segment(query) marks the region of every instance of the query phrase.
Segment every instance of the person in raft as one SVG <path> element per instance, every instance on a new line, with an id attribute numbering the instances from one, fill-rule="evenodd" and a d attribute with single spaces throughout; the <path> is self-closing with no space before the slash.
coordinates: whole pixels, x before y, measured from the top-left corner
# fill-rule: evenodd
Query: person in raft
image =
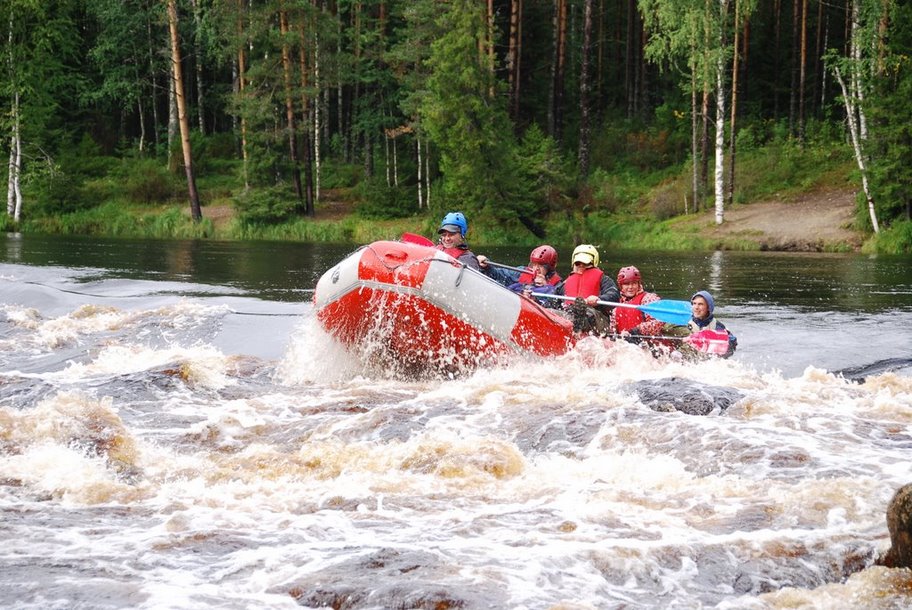
<path id="1" fill-rule="evenodd" d="M 457 259 L 467 267 L 480 271 L 478 258 L 470 249 L 466 241 L 468 227 L 466 219 L 462 212 L 450 212 L 445 215 L 438 230 L 439 242 L 436 248 Z"/>
<path id="2" fill-rule="evenodd" d="M 531 251 L 528 264 L 525 271 L 521 272 L 508 269 L 497 268 L 489 264 L 487 257 L 479 254 L 478 259 L 481 272 L 515 292 L 524 294 L 528 296 L 533 293 L 540 294 L 553 294 L 555 287 L 563 279 L 556 271 L 558 256 L 557 252 L 551 245 L 540 245 Z"/>
<path id="3" fill-rule="evenodd" d="M 598 301 L 618 302 L 619 292 L 613 280 L 599 269 L 599 254 L 595 246 L 588 244 L 580 244 L 574 250 L 571 258 L 572 271 L 566 279 L 555 287 L 555 294 L 577 298 L 569 307 L 564 306 L 565 311 L 569 311 L 575 332 L 603 335 L 610 333 L 610 307 L 598 305 Z"/>
<path id="4" fill-rule="evenodd" d="M 707 291 L 702 290 L 695 293 L 691 298 L 691 306 L 692 316 L 686 327 L 666 325 L 663 334 L 686 337 L 679 351 L 686 356 L 697 356 L 716 355 L 726 359 L 735 353 L 737 346 L 737 338 L 724 324 L 716 319 L 714 315 L 715 304 L 713 296 Z"/>
<path id="5" fill-rule="evenodd" d="M 639 342 L 643 337 L 661 335 L 664 327 L 664 323 L 646 314 L 639 309 L 618 307 L 613 309 L 611 316 L 611 333 L 620 335 L 631 342 Z M 640 271 L 634 266 L 627 266 L 620 269 L 617 276 L 617 283 L 620 294 L 619 302 L 632 305 L 644 305 L 661 300 L 657 294 L 645 291 Z"/>

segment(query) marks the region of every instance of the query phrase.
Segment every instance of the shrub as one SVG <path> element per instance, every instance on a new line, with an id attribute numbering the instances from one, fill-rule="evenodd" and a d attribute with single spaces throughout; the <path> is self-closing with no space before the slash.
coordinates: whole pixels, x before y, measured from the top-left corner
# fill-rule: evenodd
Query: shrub
<path id="1" fill-rule="evenodd" d="M 364 182 L 358 187 L 360 202 L 355 210 L 361 218 L 376 219 L 386 219 L 403 218 L 414 215 L 417 210 L 417 205 L 415 188 L 391 187 L 386 185 L 385 179 L 374 178 Z"/>
<path id="2" fill-rule="evenodd" d="M 685 201 L 688 195 L 686 182 L 678 180 L 666 184 L 654 190 L 649 203 L 650 212 L 656 220 L 665 220 L 684 213 L 685 209 Z"/>
<path id="3" fill-rule="evenodd" d="M 295 214 L 297 203 L 296 197 L 283 186 L 277 186 L 249 190 L 233 198 L 233 203 L 238 212 L 238 219 L 241 223 L 250 224 L 277 224 L 291 219 Z"/>
<path id="4" fill-rule="evenodd" d="M 176 195 L 178 182 L 161 163 L 153 159 L 134 160 L 129 167 L 125 167 L 124 194 L 128 199 L 146 204 L 164 203 Z"/>

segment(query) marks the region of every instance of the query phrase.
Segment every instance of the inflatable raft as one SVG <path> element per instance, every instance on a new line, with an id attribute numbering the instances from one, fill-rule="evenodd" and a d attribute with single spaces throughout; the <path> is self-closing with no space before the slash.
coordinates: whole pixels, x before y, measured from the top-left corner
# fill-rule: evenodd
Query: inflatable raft
<path id="1" fill-rule="evenodd" d="M 362 247 L 325 272 L 318 282 L 314 294 L 314 304 L 318 321 L 330 335 L 365 356 L 385 359 L 400 367 L 446 370 L 477 366 L 511 354 L 552 356 L 564 353 L 573 345 L 574 339 L 571 322 L 557 313 L 511 291 L 439 250 L 419 244 L 394 241 L 378 241 Z"/>

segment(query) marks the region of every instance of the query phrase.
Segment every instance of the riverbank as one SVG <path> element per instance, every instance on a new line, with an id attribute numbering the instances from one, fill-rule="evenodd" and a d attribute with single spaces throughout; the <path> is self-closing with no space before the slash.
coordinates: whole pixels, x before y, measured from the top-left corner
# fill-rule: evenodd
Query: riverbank
<path id="1" fill-rule="evenodd" d="M 662 230 L 680 234 L 692 249 L 782 251 L 825 251 L 858 252 L 864 243 L 865 234 L 853 227 L 855 211 L 855 193 L 849 189 L 841 188 L 805 193 L 787 200 L 768 200 L 736 205 L 725 210 L 723 223 L 717 226 L 713 208 L 662 223 Z M 349 198 L 336 198 L 331 194 L 317 206 L 317 216 L 313 223 L 349 226 L 353 241 L 369 241 L 408 232 L 419 232 L 427 230 L 425 218 L 401 219 L 390 221 L 368 221 L 357 217 L 354 204 Z M 204 218 L 211 222 L 216 236 L 228 233 L 236 215 L 232 205 L 216 205 L 203 208 Z M 357 239 L 355 235 L 364 235 L 365 239 Z"/>
<path id="2" fill-rule="evenodd" d="M 855 192 L 844 188 L 806 193 L 790 200 L 769 200 L 734 206 L 724 211 L 724 221 L 720 226 L 715 223 L 714 210 L 708 210 L 694 216 L 682 218 L 673 225 L 684 232 L 692 231 L 715 249 L 744 249 L 744 242 L 753 245 L 754 249 L 768 251 L 860 251 L 866 235 L 853 226 L 855 214 Z"/>

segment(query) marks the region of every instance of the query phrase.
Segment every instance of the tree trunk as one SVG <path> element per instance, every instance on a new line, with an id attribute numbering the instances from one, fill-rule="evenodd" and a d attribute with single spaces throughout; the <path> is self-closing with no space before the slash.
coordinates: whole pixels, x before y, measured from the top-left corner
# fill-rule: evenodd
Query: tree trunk
<path id="1" fill-rule="evenodd" d="M 424 200 L 422 188 L 422 159 L 421 136 L 416 136 L 417 152 L 417 160 L 418 182 L 418 208 L 421 209 L 424 205 Z"/>
<path id="2" fill-rule="evenodd" d="M 166 0 L 171 43 L 172 80 L 177 108 L 177 116 L 180 129 L 183 156 L 191 209 L 191 218 L 198 223 L 202 218 L 199 196 L 196 187 L 192 159 L 189 129 L 189 123 L 186 110 L 186 103 L 184 93 L 179 38 L 178 17 L 176 5 L 176 0 Z"/>
<path id="3" fill-rule="evenodd" d="M 303 20 L 300 25 L 299 32 L 300 41 L 299 62 L 301 93 L 302 136 L 303 146 L 303 163 L 304 183 L 303 188 L 305 216 L 310 217 L 315 217 L 315 201 L 314 166 L 311 142 L 318 143 L 319 137 L 311 139 L 311 121 L 310 106 L 319 106 L 319 96 L 313 105 L 308 95 L 308 80 L 306 20 Z"/>
<path id="4" fill-rule="evenodd" d="M 773 68 L 774 80 L 773 94 L 774 98 L 774 116 L 777 120 L 781 117 L 780 108 L 780 84 L 778 76 L 782 74 L 781 55 L 781 17 L 782 11 L 781 0 L 774 0 L 774 64 Z"/>
<path id="5" fill-rule="evenodd" d="M 204 100 L 203 77 L 203 68 L 202 64 L 203 50 L 200 40 L 201 34 L 203 29 L 202 25 L 201 10 L 199 4 L 199 0 L 191 0 L 193 12 L 194 23 L 196 30 L 194 38 L 195 69 L 197 101 L 198 122 L 201 135 L 205 135 Z"/>
<path id="6" fill-rule="evenodd" d="M 158 85 L 157 71 L 155 67 L 154 59 L 155 55 L 153 42 L 152 27 L 151 20 L 147 20 L 148 65 L 151 82 L 151 103 L 153 118 L 153 138 L 157 149 L 160 145 L 160 138 L 159 134 L 161 121 L 159 115 L 159 110 L 157 101 Z M 171 99 L 169 94 L 169 105 Z"/>
<path id="7" fill-rule="evenodd" d="M 729 177 L 726 201 L 728 206 L 732 205 L 735 186 L 736 154 L 736 125 L 739 73 L 739 54 L 740 32 L 739 0 L 735 0 L 734 33 L 732 69 L 731 104 L 729 138 Z"/>
<path id="8" fill-rule="evenodd" d="M 808 5 L 807 0 L 802 0 L 801 15 L 800 56 L 799 81 L 799 89 L 798 136 L 799 142 L 803 147 L 805 139 L 806 103 L 805 89 L 807 66 L 807 11 Z"/>
<path id="9" fill-rule="evenodd" d="M 723 74 L 725 68 L 721 56 L 717 63 L 716 86 L 717 90 L 716 103 L 715 163 L 714 181 L 715 185 L 715 221 L 717 225 L 722 224 L 724 220 L 724 159 L 725 153 L 724 149 L 725 107 L 725 92 Z"/>
<path id="10" fill-rule="evenodd" d="M 322 156 L 321 145 L 324 120 L 328 125 L 329 121 L 324 119 L 325 115 L 322 111 L 321 93 L 323 89 L 323 82 L 321 76 L 321 69 L 322 57 L 320 49 L 320 42 L 321 38 L 318 30 L 314 26 L 313 61 L 313 70 L 315 89 L 313 108 L 313 201 L 319 203 L 321 196 Z M 344 152 L 343 156 L 350 160 L 348 151 L 343 113 L 344 99 L 343 90 L 341 84 L 337 87 L 338 123 L 339 135 L 342 139 Z M 327 99 L 330 93 L 330 87 L 326 87 Z M 341 22 L 337 19 L 337 23 L 341 28 Z"/>
<path id="11" fill-rule="evenodd" d="M 518 116 L 519 104 L 519 86 L 521 50 L 522 0 L 511 0 L 511 10 L 509 40 L 507 58 L 509 99 L 509 109 L 511 118 L 515 121 Z"/>
<path id="12" fill-rule="evenodd" d="M 9 165 L 7 210 L 16 222 L 20 221 L 22 205 L 21 182 L 21 139 L 19 94 L 17 90 L 13 95 L 13 101 L 11 109 L 11 116 L 12 128 Z"/>
<path id="13" fill-rule="evenodd" d="M 591 49 L 592 23 L 592 6 L 593 0 L 584 0 L 583 36 L 579 93 L 580 129 L 579 135 L 578 158 L 580 180 L 584 180 L 588 177 L 589 167 L 590 126 L 589 105 L 589 69 Z"/>
<path id="14" fill-rule="evenodd" d="M 839 68 L 837 66 L 834 70 L 836 78 L 842 90 L 847 116 L 849 130 L 857 165 L 860 171 L 863 189 L 866 199 L 874 233 L 880 232 L 873 197 L 869 187 L 867 165 L 860 134 L 860 127 L 856 115 L 856 104 L 847 88 Z"/>
<path id="15" fill-rule="evenodd" d="M 237 86 L 239 95 L 243 98 L 246 88 L 246 73 L 247 69 L 246 58 L 246 37 L 244 34 L 244 16 L 247 0 L 237 0 L 238 12 L 237 27 L 240 43 L 238 48 L 237 57 L 238 75 Z M 240 134 L 241 152 L 243 163 L 243 177 L 245 190 L 249 189 L 249 156 L 247 144 L 247 126 L 246 117 L 241 113 L 240 120 Z"/>
<path id="16" fill-rule="evenodd" d="M 704 191 L 708 193 L 708 171 L 709 149 L 709 124 L 710 126 L 709 112 L 711 92 L 707 83 L 704 83 L 704 88 L 702 93 L 701 112 L 701 148 L 700 157 L 701 161 L 700 176 L 701 184 Z"/>
<path id="17" fill-rule="evenodd" d="M 724 164 L 725 150 L 724 146 L 725 132 L 725 102 L 724 61 L 720 54 L 716 64 L 716 107 L 715 166 L 714 178 L 715 186 L 715 221 L 717 225 L 722 224 L 724 220 Z M 728 0 L 720 0 L 720 18 L 724 26 L 720 28 L 719 41 L 719 49 L 725 48 L 725 29 L 724 24 L 727 20 L 728 6 Z"/>
<path id="18" fill-rule="evenodd" d="M 567 18 L 567 0 L 554 0 L 553 38 L 554 42 L 551 69 L 551 86 L 549 94 L 549 135 L 558 142 L 562 141 L 563 118 L 564 78 L 565 67 Z"/>
<path id="19" fill-rule="evenodd" d="M 851 60 L 852 68 L 850 76 L 850 92 L 857 101 L 856 107 L 858 114 L 858 134 L 861 141 L 868 141 L 868 132 L 866 116 L 864 109 L 865 94 L 861 76 L 862 64 L 862 46 L 859 42 L 860 19 L 859 14 L 859 0 L 853 0 L 851 14 Z"/>
<path id="20" fill-rule="evenodd" d="M 290 51 L 287 39 L 289 32 L 289 28 L 287 11 L 283 9 L 279 13 L 279 24 L 282 37 L 281 54 L 285 99 L 286 125 L 289 149 L 289 155 L 292 167 L 292 177 L 299 208 L 303 205 L 303 190 L 301 182 L 300 165 L 298 155 L 296 121 L 292 90 L 292 80 Z"/>
<path id="21" fill-rule="evenodd" d="M 798 91 L 799 71 L 800 39 L 800 3 L 804 0 L 793 0 L 793 9 L 791 57 L 791 67 L 790 72 L 791 76 L 790 93 L 789 120 L 789 133 L 793 136 L 797 135 Z"/>
<path id="22" fill-rule="evenodd" d="M 691 73 L 691 109 L 692 119 L 691 132 L 692 140 L 691 145 L 692 151 L 692 186 L 693 208 L 694 213 L 698 212 L 700 208 L 700 192 L 701 192 L 698 167 L 700 166 L 699 149 L 699 108 L 698 103 L 696 71 L 694 68 Z M 686 199 L 685 200 L 685 213 L 687 212 Z"/>
<path id="23" fill-rule="evenodd" d="M 169 168 L 174 168 L 173 150 L 174 146 L 174 141 L 179 131 L 178 118 L 178 112 L 175 87 L 175 81 L 172 72 L 168 82 L 168 106 L 169 112 L 168 116 L 167 137 L 167 160 Z"/>
<path id="24" fill-rule="evenodd" d="M 495 41 L 494 0 L 487 0 L 486 17 L 486 34 L 485 47 L 483 52 L 486 57 L 490 78 L 491 85 L 488 92 L 489 97 L 494 98 L 495 69 L 496 65 L 495 56 Z"/>
<path id="25" fill-rule="evenodd" d="M 425 201 L 427 207 L 430 207 L 431 196 L 430 181 L 430 162 L 429 143 L 426 139 L 425 142 L 424 150 L 425 176 L 426 194 Z"/>

